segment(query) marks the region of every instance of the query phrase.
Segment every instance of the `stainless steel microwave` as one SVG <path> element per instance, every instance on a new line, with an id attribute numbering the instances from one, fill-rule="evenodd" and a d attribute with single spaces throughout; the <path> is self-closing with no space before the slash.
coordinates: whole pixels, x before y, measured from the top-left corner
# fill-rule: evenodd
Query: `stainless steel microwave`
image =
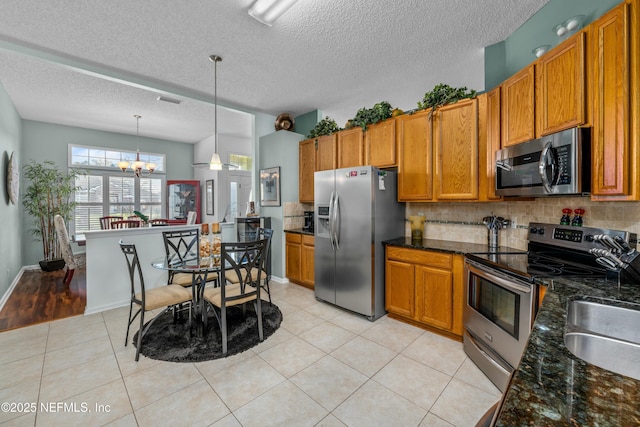
<path id="1" fill-rule="evenodd" d="M 590 193 L 591 175 L 590 128 L 572 128 L 530 141 L 507 147 L 496 152 L 496 194 L 502 196 L 535 197 L 557 195 L 581 195 Z"/>

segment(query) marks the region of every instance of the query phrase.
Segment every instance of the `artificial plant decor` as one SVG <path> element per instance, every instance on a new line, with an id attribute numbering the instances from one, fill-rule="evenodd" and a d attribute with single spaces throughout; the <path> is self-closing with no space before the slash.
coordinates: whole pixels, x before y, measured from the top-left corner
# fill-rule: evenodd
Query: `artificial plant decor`
<path id="1" fill-rule="evenodd" d="M 341 130 L 335 121 L 328 117 L 323 118 L 325 119 L 320 120 L 307 136 L 308 139 L 317 137 L 321 136 L 330 135 L 336 132 Z"/>
<path id="2" fill-rule="evenodd" d="M 370 109 L 362 108 L 357 112 L 355 117 L 347 122 L 352 126 L 358 126 L 362 127 L 363 131 L 366 131 L 367 125 L 374 124 L 387 119 L 391 117 L 393 108 L 386 100 L 381 102 L 377 103 Z"/>
<path id="3" fill-rule="evenodd" d="M 64 262 L 56 261 L 61 258 L 60 246 L 57 241 L 54 224 L 54 215 L 59 214 L 66 222 L 70 219 L 76 205 L 70 198 L 76 189 L 75 180 L 82 172 L 71 168 L 68 173 L 64 173 L 56 166 L 54 162 L 49 160 L 39 163 L 32 160 L 30 164 L 24 165 L 24 176 L 29 183 L 23 196 L 23 204 L 26 212 L 34 218 L 34 227 L 30 231 L 36 238 L 42 242 L 44 259 L 39 263 L 43 270 L 48 271 L 50 262 L 56 260 L 54 269 L 64 268 Z"/>
<path id="4" fill-rule="evenodd" d="M 431 108 L 437 108 L 467 98 L 474 98 L 477 93 L 475 90 L 470 90 L 466 87 L 454 88 L 446 84 L 437 84 L 431 91 L 425 93 L 422 101 L 418 101 L 418 108 L 419 110 Z"/>

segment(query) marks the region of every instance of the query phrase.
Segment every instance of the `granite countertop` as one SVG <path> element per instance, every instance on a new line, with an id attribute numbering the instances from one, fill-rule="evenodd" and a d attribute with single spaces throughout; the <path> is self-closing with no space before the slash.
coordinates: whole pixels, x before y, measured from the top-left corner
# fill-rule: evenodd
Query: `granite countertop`
<path id="1" fill-rule="evenodd" d="M 411 237 L 399 237 L 394 239 L 381 242 L 383 245 L 403 247 L 409 249 L 428 250 L 463 255 L 473 253 L 509 252 L 524 252 L 521 250 L 501 246 L 497 249 L 490 250 L 488 244 L 479 244 L 463 242 L 427 239 L 419 240 L 412 240 Z"/>
<path id="2" fill-rule="evenodd" d="M 614 426 L 640 425 L 640 381 L 608 371 L 587 363 L 570 353 L 564 343 L 564 334 L 568 301 L 587 297 L 591 300 L 611 299 L 640 304 L 640 285 L 619 285 L 611 281 L 588 279 L 580 280 L 554 279 L 550 284 L 536 319 L 521 361 L 514 374 L 506 393 L 496 426 L 514 426 L 583 425 Z"/>
<path id="3" fill-rule="evenodd" d="M 300 229 L 288 229 L 283 231 L 286 233 L 300 234 L 314 236 L 314 232 L 304 231 L 306 230 Z"/>

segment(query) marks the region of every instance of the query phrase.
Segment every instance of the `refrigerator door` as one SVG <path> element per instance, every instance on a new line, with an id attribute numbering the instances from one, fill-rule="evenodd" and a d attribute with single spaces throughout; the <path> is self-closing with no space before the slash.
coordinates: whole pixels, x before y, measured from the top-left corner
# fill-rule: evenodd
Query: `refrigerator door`
<path id="1" fill-rule="evenodd" d="M 315 172 L 314 177 L 314 199 L 315 223 L 314 227 L 315 233 L 315 248 L 314 252 L 315 272 L 315 279 L 314 288 L 316 297 L 320 299 L 334 304 L 336 303 L 335 290 L 335 253 L 333 249 L 331 216 L 333 213 L 333 204 L 332 202 L 335 190 L 334 169 L 325 171 Z"/>
<path id="2" fill-rule="evenodd" d="M 373 261 L 372 257 L 373 229 L 372 183 L 376 172 L 371 166 L 340 169 L 336 170 L 336 210 L 335 233 L 337 244 L 335 267 L 335 304 L 346 309 L 369 316 L 373 315 L 373 305 L 374 286 L 372 272 Z"/>

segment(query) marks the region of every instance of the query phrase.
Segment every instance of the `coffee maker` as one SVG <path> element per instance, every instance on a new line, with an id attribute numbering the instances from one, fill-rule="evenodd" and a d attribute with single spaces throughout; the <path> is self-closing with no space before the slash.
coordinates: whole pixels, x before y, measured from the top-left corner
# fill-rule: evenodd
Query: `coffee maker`
<path id="1" fill-rule="evenodd" d="M 314 212 L 312 211 L 305 211 L 304 214 L 304 222 L 303 231 L 310 232 L 314 232 Z"/>

